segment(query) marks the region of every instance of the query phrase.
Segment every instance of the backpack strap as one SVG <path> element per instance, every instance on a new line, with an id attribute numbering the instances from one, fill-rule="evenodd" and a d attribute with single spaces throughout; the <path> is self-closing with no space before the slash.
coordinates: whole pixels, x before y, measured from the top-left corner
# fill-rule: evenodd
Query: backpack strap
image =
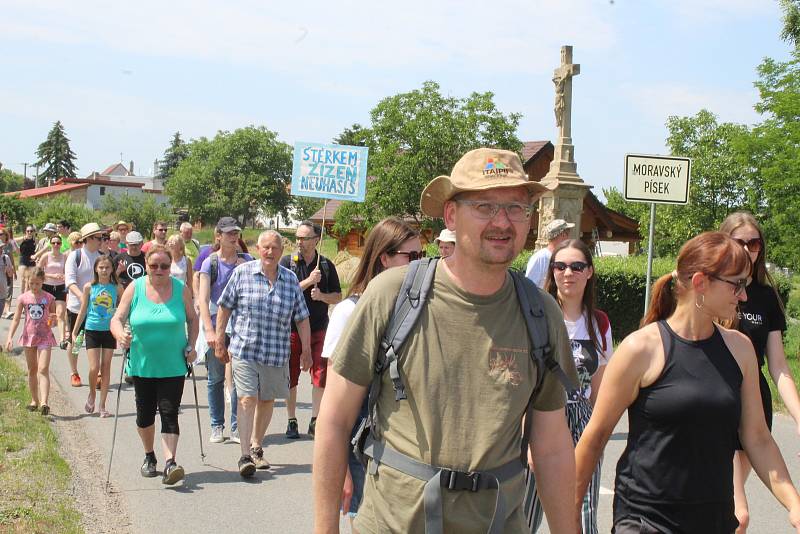
<path id="1" fill-rule="evenodd" d="M 376 359 L 374 373 L 368 395 L 368 411 L 363 430 L 359 434 L 362 439 L 368 434 L 378 439 L 377 418 L 377 401 L 380 395 L 383 371 L 388 367 L 393 384 L 396 400 L 406 399 L 405 389 L 399 371 L 399 364 L 397 353 L 417 320 L 421 312 L 432 284 L 438 258 L 424 258 L 410 263 L 395 304 L 394 310 L 381 341 L 381 346 Z"/>
<path id="2" fill-rule="evenodd" d="M 604 311 L 600 310 L 595 310 L 594 313 L 598 328 L 601 338 L 601 343 L 604 354 L 608 350 L 606 339 L 606 335 L 610 327 L 610 323 L 609 319 L 607 315 Z"/>
<path id="3" fill-rule="evenodd" d="M 217 280 L 219 269 L 219 256 L 213 251 L 210 256 L 210 282 L 212 286 Z"/>
<path id="4" fill-rule="evenodd" d="M 519 272 L 510 270 L 511 275 L 525 322 L 529 337 L 531 357 L 537 368 L 537 379 L 526 410 L 521 447 L 521 461 L 527 465 L 527 453 L 530 440 L 533 412 L 533 403 L 534 399 L 541 389 L 546 372 L 553 372 L 564 387 L 569 397 L 578 389 L 553 357 L 549 337 L 548 323 L 544 308 L 543 298 L 543 291 Z"/>

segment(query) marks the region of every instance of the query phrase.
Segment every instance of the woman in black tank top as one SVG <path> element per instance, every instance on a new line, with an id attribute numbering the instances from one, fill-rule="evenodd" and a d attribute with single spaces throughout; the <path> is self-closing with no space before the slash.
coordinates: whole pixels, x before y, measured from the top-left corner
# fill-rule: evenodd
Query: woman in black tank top
<path id="1" fill-rule="evenodd" d="M 772 429 L 772 398 L 769 385 L 762 369 L 766 361 L 769 371 L 786 408 L 796 424 L 800 424 L 800 398 L 784 352 L 782 333 L 786 328 L 786 320 L 783 307 L 773 281 L 766 268 L 766 244 L 761 230 L 756 220 L 750 213 L 737 212 L 729 215 L 720 226 L 720 231 L 729 235 L 746 250 L 753 265 L 752 279 L 746 290 L 748 300 L 740 305 L 737 329 L 745 334 L 752 341 L 759 370 L 759 385 L 767 426 Z M 736 534 L 744 534 L 750 521 L 748 504 L 745 492 L 745 483 L 752 468 L 749 459 L 739 446 L 734 458 L 734 492 L 735 512 L 740 524 Z"/>
<path id="2" fill-rule="evenodd" d="M 676 271 L 657 279 L 644 325 L 621 343 L 607 367 L 592 416 L 576 448 L 577 488 L 576 508 L 581 501 L 593 469 L 623 411 L 628 408 L 629 428 L 627 446 L 617 466 L 614 503 L 614 532 L 731 534 L 737 527 L 733 497 L 733 456 L 739 439 L 753 460 L 759 475 L 772 481 L 770 489 L 789 512 L 789 521 L 800 534 L 800 501 L 779 451 L 766 426 L 758 386 L 758 373 L 751 343 L 743 334 L 717 326 L 716 321 L 733 318 L 739 302 L 746 299 L 745 289 L 751 268 L 747 254 L 733 239 L 719 232 L 706 232 L 685 243 L 679 254 Z"/>

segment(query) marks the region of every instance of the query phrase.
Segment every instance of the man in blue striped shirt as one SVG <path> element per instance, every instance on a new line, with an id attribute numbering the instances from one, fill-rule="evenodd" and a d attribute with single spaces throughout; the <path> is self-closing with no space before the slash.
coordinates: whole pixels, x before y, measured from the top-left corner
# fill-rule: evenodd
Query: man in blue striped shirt
<path id="1" fill-rule="evenodd" d="M 294 318 L 302 345 L 301 368 L 306 371 L 311 365 L 309 312 L 296 276 L 292 271 L 278 264 L 283 252 L 282 236 L 277 232 L 270 230 L 260 233 L 257 248 L 260 259 L 242 264 L 236 268 L 218 301 L 218 311 L 216 329 L 217 339 L 223 339 L 229 320 L 232 324 L 230 346 L 226 349 L 222 343 L 215 344 L 215 355 L 222 362 L 232 361 L 233 377 L 238 395 L 238 425 L 242 455 L 238 463 L 240 475 L 247 477 L 252 476 L 257 468 L 266 469 L 270 467 L 263 455 L 262 442 L 272 415 L 274 399 L 287 397 L 288 393 L 291 320 Z"/>

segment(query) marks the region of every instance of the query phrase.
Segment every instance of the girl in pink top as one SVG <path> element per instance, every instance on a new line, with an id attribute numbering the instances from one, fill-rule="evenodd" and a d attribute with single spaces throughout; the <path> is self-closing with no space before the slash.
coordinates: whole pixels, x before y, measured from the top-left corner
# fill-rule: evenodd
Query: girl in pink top
<path id="1" fill-rule="evenodd" d="M 66 329 L 66 300 L 65 277 L 65 265 L 66 255 L 61 253 L 62 239 L 60 235 L 56 234 L 50 238 L 51 250 L 43 254 L 38 260 L 37 265 L 45 270 L 45 277 L 43 289 L 54 297 L 56 302 L 56 310 L 60 332 L 61 347 L 66 349 L 66 342 L 67 338 Z"/>
<path id="2" fill-rule="evenodd" d="M 33 401 L 28 406 L 28 411 L 35 411 L 41 406 L 41 415 L 48 415 L 50 410 L 47 403 L 50 389 L 49 369 L 51 349 L 56 343 L 50 325 L 56 319 L 54 297 L 41 289 L 45 278 L 45 272 L 41 267 L 34 267 L 26 272 L 28 290 L 19 297 L 14 317 L 8 333 L 5 349 L 10 352 L 13 344 L 13 336 L 23 315 L 25 319 L 20 344 L 24 349 L 28 371 L 28 383 Z"/>

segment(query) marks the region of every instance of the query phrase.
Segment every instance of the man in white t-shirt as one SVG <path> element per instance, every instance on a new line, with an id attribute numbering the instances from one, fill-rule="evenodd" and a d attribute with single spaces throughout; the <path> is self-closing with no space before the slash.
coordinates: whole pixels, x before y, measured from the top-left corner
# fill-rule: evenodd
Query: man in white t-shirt
<path id="1" fill-rule="evenodd" d="M 94 262 L 100 254 L 101 236 L 108 230 L 95 223 L 88 223 L 81 228 L 81 239 L 83 247 L 70 254 L 65 263 L 65 281 L 67 292 L 67 305 L 68 332 L 72 333 L 81 307 L 81 300 L 84 286 L 93 280 L 94 274 Z M 77 351 L 73 352 L 71 343 L 67 348 L 67 352 L 71 369 L 71 386 L 76 387 L 81 387 L 81 380 L 77 370 Z"/>
<path id="2" fill-rule="evenodd" d="M 529 260 L 526 269 L 526 276 L 538 286 L 543 288 L 553 250 L 562 242 L 569 239 L 569 230 L 575 227 L 575 223 L 568 223 L 563 219 L 555 219 L 548 224 L 545 228 L 545 235 L 548 240 L 548 245 L 532 255 Z"/>

